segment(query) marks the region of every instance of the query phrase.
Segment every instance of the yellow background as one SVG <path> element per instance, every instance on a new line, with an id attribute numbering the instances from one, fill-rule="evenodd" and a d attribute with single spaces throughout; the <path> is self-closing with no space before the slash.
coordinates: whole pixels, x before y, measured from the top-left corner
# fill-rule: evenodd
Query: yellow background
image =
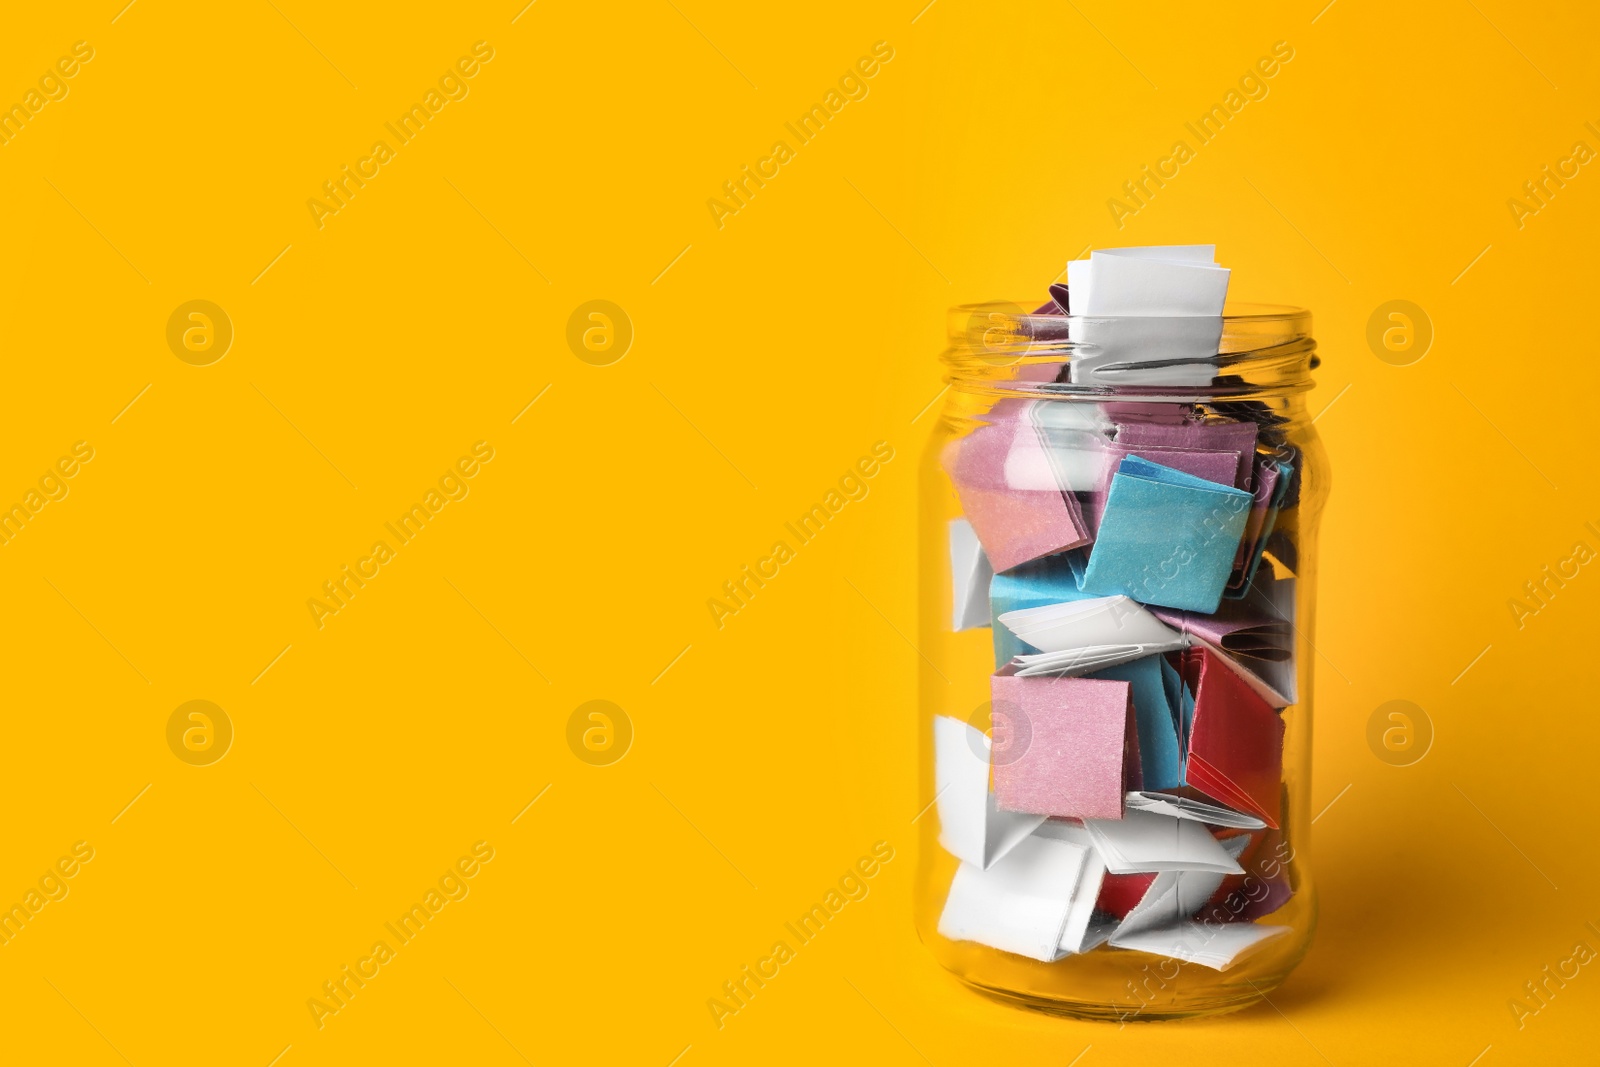
<path id="1" fill-rule="evenodd" d="M 1588 165 L 1520 228 L 1505 203 L 1600 121 L 1592 13 L 1494 0 L 1405 4 L 983 4 L 952 0 L 765 6 L 704 0 L 366 5 L 105 0 L 8 11 L 0 46 L 0 99 L 18 100 L 80 39 L 95 55 L 0 153 L 6 413 L 0 433 L 0 498 L 19 502 L 78 440 L 95 455 L 0 553 L 6 669 L 0 902 L 19 901 L 78 840 L 95 855 L 0 953 L 7 1061 L 101 1064 L 565 1063 L 1324 1063 L 1535 1064 L 1590 1049 L 1600 981 L 1586 966 L 1520 1027 L 1507 1002 L 1595 934 L 1593 639 L 1600 579 L 1584 568 L 1519 629 L 1507 603 L 1600 526 L 1594 442 L 1593 254 L 1600 180 Z M 1316 863 L 1324 915 L 1313 953 L 1269 1005 L 1218 1020 L 1118 1029 L 1017 1013 L 959 989 L 916 944 L 909 916 L 916 811 L 914 485 L 948 304 L 1036 296 L 1083 248 L 1206 240 L 1234 272 L 1233 296 L 1312 307 L 1324 362 L 1311 402 L 1333 463 L 1317 644 Z M 880 839 L 898 850 L 870 887 L 720 1031 L 705 1005 Z M 705 605 L 879 440 L 896 451 L 870 488 L 720 630 Z M 496 450 L 469 487 L 320 630 L 305 606 L 479 440 Z M 1121 230 L 1105 204 L 1281 40 L 1295 58 Z M 321 1030 L 306 1005 L 479 840 L 495 858 Z M 495 58 L 321 230 L 306 205 L 481 39 Z M 855 100 L 719 230 L 706 204 L 882 40 L 895 51 Z M 1425 308 L 1437 335 L 1425 359 L 1396 368 L 1367 347 L 1367 317 L 1391 298 Z M 567 348 L 567 317 L 592 298 L 624 307 L 636 336 L 620 363 L 591 367 Z M 1368 716 L 1396 698 L 1424 708 L 1436 737 L 1421 763 L 1393 768 L 1367 748 Z M 220 363 L 191 367 L 164 340 L 172 310 L 194 298 L 225 308 L 236 337 Z M 190 767 L 167 747 L 168 717 L 195 698 L 224 708 L 237 734 L 221 762 Z M 567 718 L 593 698 L 624 708 L 636 735 L 619 763 L 590 767 L 567 748 Z"/>

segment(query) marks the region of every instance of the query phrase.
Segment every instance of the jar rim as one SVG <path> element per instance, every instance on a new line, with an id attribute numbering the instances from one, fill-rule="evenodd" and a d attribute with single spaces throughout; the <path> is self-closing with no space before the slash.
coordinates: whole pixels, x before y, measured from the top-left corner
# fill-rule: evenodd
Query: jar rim
<path id="1" fill-rule="evenodd" d="M 992 301 L 953 306 L 947 316 L 946 380 L 953 386 L 1008 395 L 1169 397 L 1176 389 L 1185 400 L 1297 394 L 1313 387 L 1311 372 L 1319 365 L 1309 309 L 1290 305 L 1230 301 L 1220 317 L 1127 317 L 1030 312 L 1015 302 Z"/>

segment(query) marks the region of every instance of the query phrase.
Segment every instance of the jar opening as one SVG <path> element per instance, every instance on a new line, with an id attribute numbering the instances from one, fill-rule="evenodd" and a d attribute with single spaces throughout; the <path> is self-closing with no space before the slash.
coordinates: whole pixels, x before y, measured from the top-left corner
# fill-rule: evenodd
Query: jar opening
<path id="1" fill-rule="evenodd" d="M 1121 317 L 1049 314 L 1004 301 L 952 307 L 947 317 L 948 346 L 943 355 L 951 385 L 965 390 L 1010 395 L 1070 397 L 1119 397 L 1154 400 L 1212 400 L 1290 395 L 1312 388 L 1311 372 L 1319 365 L 1309 311 L 1284 305 L 1229 303 L 1220 317 Z"/>

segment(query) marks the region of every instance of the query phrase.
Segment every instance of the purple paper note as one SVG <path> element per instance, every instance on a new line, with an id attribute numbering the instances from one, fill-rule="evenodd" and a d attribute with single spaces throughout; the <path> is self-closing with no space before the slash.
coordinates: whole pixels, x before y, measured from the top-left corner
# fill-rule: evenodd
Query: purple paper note
<path id="1" fill-rule="evenodd" d="M 1242 589 L 1254 567 L 1254 561 L 1259 552 L 1262 535 L 1273 506 L 1281 475 L 1280 468 L 1268 459 L 1257 463 L 1252 508 L 1226 591 L 1233 593 Z"/>
<path id="2" fill-rule="evenodd" d="M 1239 454 L 1233 452 L 1155 447 L 1130 446 L 1120 441 L 1105 447 L 1105 463 L 1100 484 L 1090 495 L 1085 514 L 1091 532 L 1097 533 L 1110 489 L 1112 479 L 1123 459 L 1133 455 L 1221 485 L 1234 486 L 1239 464 Z"/>
<path id="3" fill-rule="evenodd" d="M 1276 661 L 1288 659 L 1292 653 L 1293 637 L 1289 620 L 1274 616 L 1253 606 L 1247 601 L 1223 600 L 1216 615 L 1209 615 L 1160 607 L 1149 607 L 1151 613 L 1181 632 L 1199 636 L 1211 644 L 1237 655 Z"/>
<path id="4" fill-rule="evenodd" d="M 1294 658 L 1294 578 L 1258 577 L 1249 597 L 1243 600 L 1223 600 L 1213 616 L 1158 607 L 1149 608 L 1153 614 L 1179 631 L 1191 635 L 1219 654 L 1223 662 L 1241 675 L 1261 697 L 1277 709 L 1297 702 L 1297 667 Z"/>
<path id="5" fill-rule="evenodd" d="M 1237 488 L 1248 489 L 1255 456 L 1257 428 L 1253 422 L 1201 421 L 1185 421 L 1178 424 L 1144 421 L 1127 421 L 1119 424 L 1115 440 L 1120 445 L 1135 445 L 1204 450 L 1234 453 L 1239 458 L 1235 476 L 1226 482 Z"/>
<path id="6" fill-rule="evenodd" d="M 1185 422 L 1191 409 L 1189 405 L 1181 403 L 1161 403 L 1137 401 L 1122 402 L 1116 401 L 1107 401 L 1101 404 L 1101 412 L 1119 425 L 1134 422 L 1153 424 L 1175 425 Z"/>

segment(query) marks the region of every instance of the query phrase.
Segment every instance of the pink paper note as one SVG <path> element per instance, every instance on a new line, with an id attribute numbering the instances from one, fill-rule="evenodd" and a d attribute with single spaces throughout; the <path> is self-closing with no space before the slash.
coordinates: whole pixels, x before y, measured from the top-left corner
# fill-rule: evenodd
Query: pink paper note
<path id="1" fill-rule="evenodd" d="M 1124 681 L 1066 677 L 1017 678 L 1001 671 L 992 677 L 992 700 L 998 704 L 1003 701 L 1021 710 L 1022 729 L 1013 728 L 1009 749 L 994 758 L 994 779 L 997 807 L 1006 810 L 1063 817 L 1122 819 L 1124 795 L 1139 778 L 1137 739 L 1130 685 Z"/>
<path id="2" fill-rule="evenodd" d="M 948 446 L 946 464 L 964 511 L 995 571 L 1004 571 L 1034 559 L 1089 543 L 1090 537 L 1074 496 L 1062 491 L 1038 432 L 1013 400 L 997 404 L 988 423 Z"/>

